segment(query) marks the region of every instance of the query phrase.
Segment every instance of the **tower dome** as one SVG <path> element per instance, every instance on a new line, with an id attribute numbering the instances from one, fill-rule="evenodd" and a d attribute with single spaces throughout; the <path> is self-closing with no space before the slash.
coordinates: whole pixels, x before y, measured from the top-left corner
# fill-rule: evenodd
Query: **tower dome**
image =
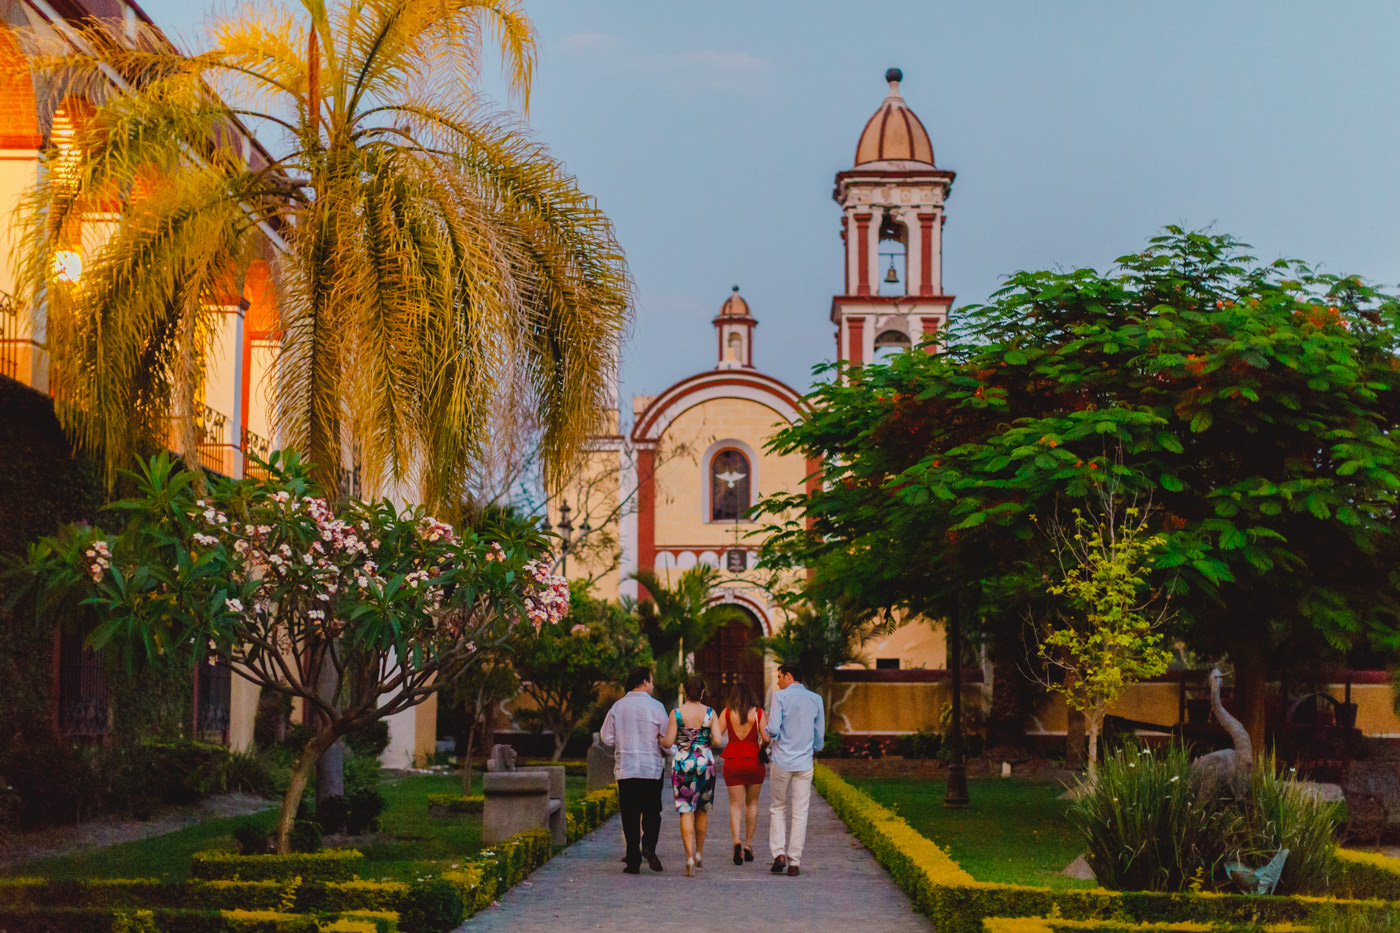
<path id="1" fill-rule="evenodd" d="M 732 289 L 731 295 L 725 300 L 719 312 L 719 318 L 750 317 L 750 311 L 747 302 L 739 293 L 739 286 L 735 285 Z"/>
<path id="2" fill-rule="evenodd" d="M 872 163 L 914 163 L 927 166 L 934 166 L 934 156 L 930 138 L 921 121 L 906 104 L 899 91 L 903 72 L 898 68 L 889 68 L 885 74 L 890 90 L 879 108 L 867 123 L 862 133 L 856 151 L 855 166 L 863 166 Z"/>

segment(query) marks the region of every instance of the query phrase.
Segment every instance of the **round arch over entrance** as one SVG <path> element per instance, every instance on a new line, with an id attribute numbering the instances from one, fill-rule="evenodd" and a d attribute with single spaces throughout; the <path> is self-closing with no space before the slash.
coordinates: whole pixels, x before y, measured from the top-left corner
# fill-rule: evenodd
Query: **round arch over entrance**
<path id="1" fill-rule="evenodd" d="M 711 706 L 722 706 L 729 690 L 737 680 L 743 680 L 751 686 L 761 701 L 765 696 L 764 656 L 757 641 L 764 636 L 763 623 L 751 609 L 737 603 L 725 603 L 740 616 L 722 626 L 704 647 L 694 654 L 694 670 L 705 677 L 711 693 Z"/>

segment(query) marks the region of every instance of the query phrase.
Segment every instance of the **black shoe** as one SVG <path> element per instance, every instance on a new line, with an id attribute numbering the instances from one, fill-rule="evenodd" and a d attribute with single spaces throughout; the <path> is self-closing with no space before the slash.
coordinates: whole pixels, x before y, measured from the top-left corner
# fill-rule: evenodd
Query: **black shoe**
<path id="1" fill-rule="evenodd" d="M 652 871 L 660 873 L 664 871 L 663 865 L 655 852 L 646 852 L 644 857 Z"/>
<path id="2" fill-rule="evenodd" d="M 640 866 L 627 865 L 623 870 L 624 873 L 634 875 L 640 874 Z"/>
<path id="3" fill-rule="evenodd" d="M 743 860 L 746 862 L 750 862 L 754 861 L 754 854 L 752 849 L 747 846 L 743 846 Z"/>
<path id="4" fill-rule="evenodd" d="M 774 874 L 781 874 L 787 870 L 787 866 L 785 857 L 780 855 L 775 858 L 770 870 Z"/>
<path id="5" fill-rule="evenodd" d="M 797 877 L 800 873 L 799 866 L 796 864 L 790 864 L 786 870 L 789 877 Z"/>
<path id="6" fill-rule="evenodd" d="M 733 858 L 733 863 L 737 866 L 741 866 L 744 860 L 743 845 L 735 843 L 734 847 Z"/>

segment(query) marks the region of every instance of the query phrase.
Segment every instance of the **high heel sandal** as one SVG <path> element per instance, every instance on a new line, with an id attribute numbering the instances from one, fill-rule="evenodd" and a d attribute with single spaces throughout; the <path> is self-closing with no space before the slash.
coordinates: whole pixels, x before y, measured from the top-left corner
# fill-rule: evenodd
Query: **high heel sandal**
<path id="1" fill-rule="evenodd" d="M 703 854 L 701 851 L 697 850 L 695 854 L 694 861 L 696 870 L 700 870 L 702 867 L 702 858 Z"/>
<path id="2" fill-rule="evenodd" d="M 695 859 L 692 856 L 691 858 L 687 858 L 685 872 L 686 877 L 693 877 L 696 865 Z"/>
<path id="3" fill-rule="evenodd" d="M 743 851 L 743 860 L 746 862 L 750 862 L 754 861 L 754 854 L 752 848 L 749 846 L 745 845 L 742 847 Z"/>
<path id="4" fill-rule="evenodd" d="M 740 844 L 734 843 L 733 864 L 737 866 L 742 866 L 744 859 L 744 847 Z"/>

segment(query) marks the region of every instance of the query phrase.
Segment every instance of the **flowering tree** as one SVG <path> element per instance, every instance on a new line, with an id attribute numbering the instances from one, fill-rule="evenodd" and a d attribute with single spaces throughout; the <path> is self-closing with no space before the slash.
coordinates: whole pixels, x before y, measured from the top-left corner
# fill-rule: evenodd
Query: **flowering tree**
<path id="1" fill-rule="evenodd" d="M 1166 611 L 1152 611 L 1156 596 L 1149 583 L 1153 554 L 1164 547 L 1164 537 L 1147 532 L 1148 513 L 1133 504 L 1122 508 L 1111 492 L 1102 495 L 1103 513 L 1093 520 L 1074 508 L 1072 528 L 1054 522 L 1048 530 L 1063 574 L 1059 581 L 1047 581 L 1046 591 L 1059 601 L 1057 620 L 1044 626 L 1040 644 L 1041 657 L 1064 676 L 1049 686 L 1064 695 L 1067 705 L 1085 716 L 1089 775 L 1096 776 L 1098 739 L 1108 707 L 1133 682 L 1162 674 L 1171 658 L 1156 630 Z"/>
<path id="2" fill-rule="evenodd" d="M 47 594 L 76 591 L 100 620 L 90 639 L 94 646 L 118 645 L 127 659 L 189 664 L 192 654 L 223 658 L 242 678 L 299 699 L 314 713 L 315 728 L 296 761 L 278 820 L 277 849 L 286 853 L 296 809 L 320 754 L 347 732 L 420 703 L 521 626 L 538 630 L 557 623 L 568 607 L 565 581 L 550 574 L 542 539 L 530 531 L 516 533 L 517 540 L 491 541 L 474 533 L 461 533 L 413 508 L 401 511 L 387 501 L 328 504 L 295 454 L 273 454 L 268 479 L 227 480 L 178 469 L 164 453 L 141 467 L 136 497 L 111 505 L 112 528 L 70 526 L 30 552 L 35 579 Z"/>

